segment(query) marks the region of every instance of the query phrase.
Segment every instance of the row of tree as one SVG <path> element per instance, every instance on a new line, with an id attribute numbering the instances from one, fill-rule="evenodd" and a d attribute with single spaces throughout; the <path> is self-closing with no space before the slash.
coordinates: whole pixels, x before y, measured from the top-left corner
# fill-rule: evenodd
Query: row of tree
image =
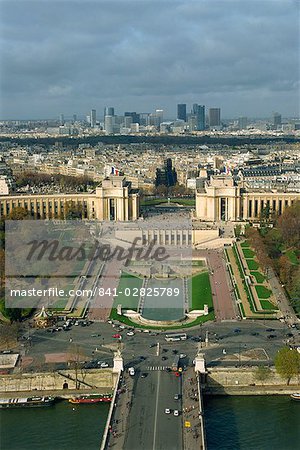
<path id="1" fill-rule="evenodd" d="M 285 286 L 290 296 L 298 307 L 300 296 L 300 264 L 295 263 L 289 256 L 289 252 L 292 252 L 296 258 L 300 255 L 300 200 L 293 205 L 285 209 L 282 215 L 277 218 L 273 228 L 265 227 L 260 229 L 249 227 L 246 230 L 246 236 L 255 251 L 259 261 L 266 275 L 268 275 L 268 267 L 273 267 L 282 282 Z"/>

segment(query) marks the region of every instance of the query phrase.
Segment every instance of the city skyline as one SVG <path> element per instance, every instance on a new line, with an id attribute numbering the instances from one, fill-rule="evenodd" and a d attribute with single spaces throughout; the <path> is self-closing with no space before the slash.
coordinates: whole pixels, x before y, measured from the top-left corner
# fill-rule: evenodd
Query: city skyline
<path id="1" fill-rule="evenodd" d="M 270 117 L 277 110 L 285 117 L 299 117 L 299 66 L 298 62 L 299 40 L 299 4 L 291 0 L 283 4 L 276 0 L 252 3 L 193 1 L 158 2 L 116 1 L 112 2 L 72 1 L 41 2 L 26 1 L 3 1 L 0 5 L 2 29 L 0 44 L 1 53 L 0 92 L 1 97 L 0 120 L 56 118 L 61 112 L 67 117 L 89 114 L 92 108 L 101 111 L 107 105 L 113 105 L 116 111 L 129 111 L 152 112 L 157 108 L 163 109 L 165 118 L 176 118 L 176 104 L 188 104 L 187 113 L 194 103 L 222 110 L 222 118 L 239 117 Z"/>

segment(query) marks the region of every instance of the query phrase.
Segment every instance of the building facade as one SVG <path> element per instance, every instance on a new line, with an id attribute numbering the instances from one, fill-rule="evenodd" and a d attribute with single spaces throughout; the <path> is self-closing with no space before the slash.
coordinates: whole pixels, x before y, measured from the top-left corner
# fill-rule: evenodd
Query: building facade
<path id="1" fill-rule="evenodd" d="M 296 192 L 286 192 L 278 190 L 264 190 L 248 189 L 246 184 L 243 186 L 236 184 L 232 176 L 224 175 L 215 175 L 205 182 L 204 187 L 196 191 L 196 218 L 205 221 L 210 221 L 214 222 L 221 221 L 249 221 L 254 222 L 260 220 L 262 211 L 267 209 L 271 213 L 282 214 L 285 208 L 292 205 L 295 201 L 300 200 L 300 194 Z"/>
<path id="2" fill-rule="evenodd" d="M 94 193 L 73 194 L 29 195 L 0 195 L 0 217 L 8 216 L 16 207 L 21 207 L 27 210 L 34 217 L 39 219 L 60 218 L 66 218 L 70 207 L 80 212 L 82 219 L 89 219 L 115 221 L 125 221 L 136 220 L 139 216 L 139 193 L 137 189 L 132 189 L 131 183 L 127 181 L 125 177 L 119 176 L 111 176 L 102 181 L 102 185 L 96 188 Z"/>

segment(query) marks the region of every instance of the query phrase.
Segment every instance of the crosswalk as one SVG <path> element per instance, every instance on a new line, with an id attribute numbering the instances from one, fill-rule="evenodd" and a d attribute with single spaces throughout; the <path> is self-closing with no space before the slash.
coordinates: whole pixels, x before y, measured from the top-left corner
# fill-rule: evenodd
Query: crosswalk
<path id="1" fill-rule="evenodd" d="M 163 371 L 167 369 L 168 368 L 170 367 L 168 366 L 148 366 L 147 365 L 146 370 L 151 371 Z"/>

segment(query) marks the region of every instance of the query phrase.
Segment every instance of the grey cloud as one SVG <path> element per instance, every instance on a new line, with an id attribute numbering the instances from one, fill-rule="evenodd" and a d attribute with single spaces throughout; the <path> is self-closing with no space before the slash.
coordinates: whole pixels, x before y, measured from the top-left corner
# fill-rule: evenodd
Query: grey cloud
<path id="1" fill-rule="evenodd" d="M 159 106 L 165 108 L 170 116 L 174 115 L 177 101 L 205 102 L 209 106 L 218 101 L 224 115 L 247 114 L 251 104 L 250 114 L 263 115 L 280 108 L 283 114 L 297 114 L 299 104 L 299 9 L 297 3 L 292 1 L 282 2 L 276 0 L 256 1 L 136 1 L 127 0 L 107 2 L 71 1 L 12 1 L 1 2 L 1 17 L 2 31 L 0 40 L 2 116 L 17 117 L 30 117 L 33 113 L 42 116 L 57 116 L 61 110 L 67 114 L 75 112 L 84 114 L 92 107 L 102 110 L 104 105 L 111 102 L 122 111 L 127 109 L 151 110 Z M 245 98 L 252 98 L 257 95 L 257 105 L 261 110 L 255 110 L 255 102 L 246 102 Z M 294 93 L 283 104 L 281 92 Z M 263 97 L 266 104 L 260 104 Z"/>

